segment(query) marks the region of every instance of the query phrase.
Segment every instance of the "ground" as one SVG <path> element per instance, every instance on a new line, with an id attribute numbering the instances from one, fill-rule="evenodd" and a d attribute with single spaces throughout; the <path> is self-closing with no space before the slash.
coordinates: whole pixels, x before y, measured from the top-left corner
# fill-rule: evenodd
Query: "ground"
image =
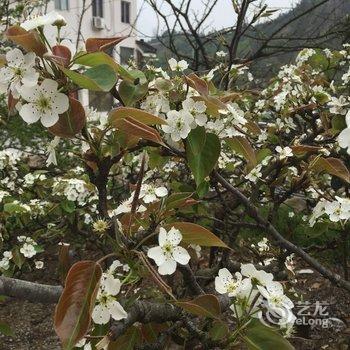
<path id="1" fill-rule="evenodd" d="M 298 281 L 295 285 L 295 290 L 301 295 L 303 300 L 314 304 L 318 301 L 327 306 L 323 313 L 329 313 L 325 316 L 316 316 L 315 318 L 331 319 L 328 328 L 322 328 L 320 325 L 313 329 L 306 325 L 299 326 L 296 335 L 293 339 L 292 342 L 297 350 L 318 350 L 322 349 L 333 350 L 345 350 L 350 349 L 350 302 L 349 293 L 334 287 L 326 280 L 315 272 L 311 274 L 298 274 Z M 56 350 L 60 349 L 59 341 L 55 335 L 52 324 L 52 318 L 54 311 L 54 305 L 49 305 L 35 304 L 24 301 L 14 300 L 9 299 L 0 304 L 0 320 L 11 324 L 14 333 L 14 337 L 5 337 L 0 335 L 0 350 Z M 36 271 L 30 275 L 32 280 L 54 284 L 58 283 L 51 277 L 43 277 L 43 275 L 48 276 L 54 276 L 54 274 L 43 273 Z M 299 262 L 296 270 L 307 268 Z M 310 308 L 312 314 L 315 308 Z"/>

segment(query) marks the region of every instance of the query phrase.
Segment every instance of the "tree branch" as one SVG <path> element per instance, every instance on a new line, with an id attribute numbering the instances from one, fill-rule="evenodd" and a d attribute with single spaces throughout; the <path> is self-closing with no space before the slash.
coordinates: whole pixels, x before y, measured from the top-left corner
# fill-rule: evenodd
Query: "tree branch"
<path id="1" fill-rule="evenodd" d="M 48 303 L 56 303 L 60 296 L 63 289 L 61 286 L 54 286 L 36 283 L 17 279 L 0 276 L 0 295 L 3 295 L 16 298 L 21 299 L 27 300 L 31 302 Z"/>
<path id="2" fill-rule="evenodd" d="M 350 282 L 347 281 L 341 278 L 341 276 L 329 270 L 322 265 L 315 259 L 308 254 L 303 250 L 295 245 L 291 242 L 284 238 L 271 223 L 264 219 L 259 213 L 256 207 L 251 203 L 247 197 L 236 188 L 234 187 L 215 170 L 213 173 L 214 178 L 225 188 L 237 197 L 238 200 L 245 206 L 248 215 L 254 219 L 257 223 L 264 226 L 266 231 L 273 237 L 274 237 L 279 245 L 289 251 L 294 253 L 300 257 L 323 276 L 328 279 L 336 285 L 350 292 Z"/>

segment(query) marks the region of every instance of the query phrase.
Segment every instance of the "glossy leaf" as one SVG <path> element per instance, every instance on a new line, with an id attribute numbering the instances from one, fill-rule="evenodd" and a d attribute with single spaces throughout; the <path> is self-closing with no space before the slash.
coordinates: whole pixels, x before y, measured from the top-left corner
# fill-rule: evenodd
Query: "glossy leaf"
<path id="1" fill-rule="evenodd" d="M 114 126 L 117 127 L 123 119 L 127 117 L 131 117 L 136 120 L 144 124 L 149 125 L 165 125 L 168 123 L 164 119 L 142 110 L 136 108 L 128 107 L 119 107 L 109 112 L 109 123 Z"/>
<path id="2" fill-rule="evenodd" d="M 208 133 L 207 134 L 203 133 L 203 129 L 198 127 L 191 131 L 187 138 L 187 143 L 186 152 L 188 164 L 190 168 L 195 179 L 196 184 L 198 186 L 202 183 L 206 176 L 208 176 L 214 168 L 216 164 L 220 154 L 220 141 L 218 137 L 214 134 Z"/>
<path id="3" fill-rule="evenodd" d="M 68 350 L 72 349 L 79 340 L 83 338 L 89 329 L 91 320 L 91 315 L 94 305 L 100 281 L 102 274 L 102 270 L 99 264 L 93 261 L 81 261 L 74 264 L 69 271 L 66 280 L 65 286 L 62 294 L 56 307 L 54 324 L 55 330 L 61 341 L 64 349 Z"/>
<path id="4" fill-rule="evenodd" d="M 198 202 L 196 201 L 191 198 L 193 194 L 192 192 L 181 192 L 179 193 L 174 193 L 168 196 L 166 200 L 165 205 L 166 209 L 173 209 L 181 207 L 186 205 L 187 202 L 190 201 L 194 204 Z"/>
<path id="5" fill-rule="evenodd" d="M 67 77 L 69 77 L 74 83 L 83 88 L 88 89 L 92 91 L 104 91 L 106 92 L 112 89 L 115 84 L 117 80 L 115 72 L 113 68 L 106 64 L 102 64 L 93 67 L 87 70 L 83 74 L 67 69 L 63 67 L 60 67 Z"/>
<path id="6" fill-rule="evenodd" d="M 163 141 L 160 135 L 156 129 L 140 122 L 131 117 L 127 117 L 123 119 L 118 127 L 118 128 L 128 134 L 138 137 L 142 139 L 151 141 L 161 145 L 166 146 Z"/>
<path id="7" fill-rule="evenodd" d="M 43 56 L 47 51 L 46 46 L 42 42 L 39 37 L 38 33 L 35 31 L 27 31 L 19 26 L 13 26 L 7 29 L 6 34 L 7 38 L 23 48 L 28 52 L 35 52 L 39 56 Z"/>
<path id="8" fill-rule="evenodd" d="M 75 99 L 70 97 L 69 100 L 70 106 L 69 110 L 65 113 L 59 116 L 59 119 L 57 123 L 48 129 L 51 133 L 57 136 L 64 138 L 69 138 L 73 137 L 77 134 L 82 130 L 86 123 L 86 118 L 85 111 L 83 107 L 79 101 Z"/>
<path id="9" fill-rule="evenodd" d="M 184 77 L 188 85 L 197 91 L 200 95 L 204 96 L 208 96 L 209 94 L 209 90 L 207 82 L 203 79 L 199 78 L 195 73 L 192 73 L 187 76 Z"/>
<path id="10" fill-rule="evenodd" d="M 176 222 L 169 224 L 169 228 L 174 227 L 180 231 L 183 237 L 183 242 L 190 244 L 198 244 L 196 245 L 211 247 L 211 246 L 222 247 L 228 248 L 228 246 L 219 238 L 209 230 L 199 225 L 193 223 L 187 222 Z"/>
<path id="11" fill-rule="evenodd" d="M 106 64 L 110 66 L 114 71 L 122 77 L 131 80 L 133 80 L 133 78 L 127 70 L 115 61 L 112 57 L 107 54 L 103 52 L 95 52 L 91 53 L 78 53 L 80 54 L 73 59 L 75 63 L 91 67 L 94 67 L 102 64 Z"/>
<path id="12" fill-rule="evenodd" d="M 207 295 L 202 295 L 192 300 L 188 301 L 183 301 L 175 302 L 175 304 L 183 309 L 188 312 L 197 316 L 202 316 L 212 318 L 216 318 L 220 316 L 221 310 L 219 302 L 216 296 L 209 294 L 205 294 Z"/>
<path id="13" fill-rule="evenodd" d="M 330 158 L 318 157 L 311 163 L 310 168 L 311 169 L 316 172 L 325 172 L 327 173 L 338 177 L 349 183 L 350 183 L 350 175 L 349 171 L 342 160 L 341 160 L 337 158 L 328 157 Z"/>
<path id="14" fill-rule="evenodd" d="M 126 38 L 125 35 L 124 37 L 120 37 L 102 38 L 88 38 L 85 42 L 86 51 L 89 52 L 104 51 L 115 46 Z"/>
<path id="15" fill-rule="evenodd" d="M 295 146 L 291 146 L 291 148 L 293 152 L 294 155 L 299 156 L 303 156 L 307 154 L 316 154 L 320 151 L 321 147 L 316 146 L 302 145 L 297 145 Z"/>
<path id="16" fill-rule="evenodd" d="M 142 99 L 146 94 L 148 90 L 148 83 L 140 84 L 137 83 L 124 80 L 120 83 L 119 88 L 119 94 L 123 102 L 126 106 L 132 106 L 138 101 Z"/>
<path id="17" fill-rule="evenodd" d="M 52 54 L 54 55 L 49 56 L 52 60 L 56 62 L 57 64 L 62 65 L 66 67 L 69 65 L 71 58 L 71 52 L 68 47 L 67 47 L 63 45 L 56 45 L 52 47 Z"/>
<path id="18" fill-rule="evenodd" d="M 241 136 L 236 136 L 225 140 L 227 141 L 228 146 L 238 154 L 244 157 L 247 162 L 250 169 L 255 167 L 257 163 L 257 160 L 255 152 L 249 141 L 245 138 Z"/>
<path id="19" fill-rule="evenodd" d="M 253 319 L 244 330 L 243 334 L 242 339 L 247 346 L 249 350 L 269 350 L 273 349 L 284 350 L 293 350 L 294 348 L 288 341 L 273 328 L 264 325 L 258 320 Z"/>

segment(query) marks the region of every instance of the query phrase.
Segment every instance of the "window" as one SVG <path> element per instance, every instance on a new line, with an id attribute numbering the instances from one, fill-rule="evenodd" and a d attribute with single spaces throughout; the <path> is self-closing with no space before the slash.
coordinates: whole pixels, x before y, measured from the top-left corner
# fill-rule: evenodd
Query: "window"
<path id="1" fill-rule="evenodd" d="M 120 64 L 125 65 L 127 65 L 129 60 L 134 58 L 134 49 L 132 48 L 124 47 L 120 47 Z"/>
<path id="2" fill-rule="evenodd" d="M 55 9 L 62 10 L 69 10 L 69 0 L 55 0 Z"/>
<path id="3" fill-rule="evenodd" d="M 93 18 L 94 17 L 103 17 L 103 0 L 93 0 L 92 5 Z"/>
<path id="4" fill-rule="evenodd" d="M 121 1 L 121 19 L 122 23 L 130 23 L 130 2 L 126 1 Z"/>

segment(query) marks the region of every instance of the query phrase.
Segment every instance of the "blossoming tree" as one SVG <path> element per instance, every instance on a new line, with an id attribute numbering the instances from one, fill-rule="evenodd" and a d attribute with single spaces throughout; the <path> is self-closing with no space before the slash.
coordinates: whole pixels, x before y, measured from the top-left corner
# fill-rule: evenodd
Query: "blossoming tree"
<path id="1" fill-rule="evenodd" d="M 225 70 L 225 52 L 220 53 L 221 64 L 203 76 L 187 72 L 187 62 L 170 59 L 168 72 L 149 66 L 143 71 L 130 67 L 124 68 L 104 51 L 120 42 L 120 38 L 88 38 L 84 50 L 76 51 L 58 35 L 65 20 L 54 12 L 9 28 L 5 34 L 16 47 L 10 47 L 1 59 L 0 78 L 1 93 L 6 94 L 12 118 L 22 118 L 25 124 L 39 124 L 53 137 L 46 151 L 46 163 L 42 167 L 24 166 L 28 153 L 9 147 L 0 150 L 0 172 L 3 178 L 0 184 L 1 226 L 0 294 L 41 302 L 57 303 L 53 325 L 64 349 L 164 349 L 173 344 L 201 349 L 230 349 L 241 343 L 252 349 L 293 349 L 287 338 L 293 334 L 293 301 L 284 293 L 289 281 L 274 278 L 272 261 L 278 259 L 290 269 L 293 253 L 336 285 L 350 291 L 345 258 L 344 279 L 328 269 L 285 237 L 274 224 L 283 207 L 289 209 L 288 221 L 296 215 L 306 216 L 302 224 L 338 230 L 340 239 L 347 245 L 347 222 L 350 216 L 349 183 L 349 99 L 345 92 L 349 82 L 349 46 L 340 51 L 302 50 L 295 64 L 283 67 L 278 76 L 261 92 L 238 86 L 238 79 L 254 80 L 246 67 L 236 66 L 231 70 L 230 91 L 219 91 L 214 83 Z M 44 269 L 44 247 L 57 240 L 59 253 L 58 264 L 63 286 L 51 286 L 23 281 L 17 277 L 19 271 L 28 268 Z M 245 257 L 243 252 L 256 247 L 238 246 L 238 232 L 246 228 L 259 230 L 274 242 L 276 256 L 260 265 L 255 259 Z M 106 117 L 82 105 L 76 97 L 79 88 L 113 95 L 117 105 Z M 72 263 L 71 252 L 79 246 L 74 235 L 93 246 L 93 257 Z M 57 37 L 53 42 L 45 34 L 45 25 L 57 27 Z M 257 254 L 270 250 L 270 242 L 265 238 L 257 244 Z M 74 164 L 64 171 L 58 171 L 68 155 Z M 242 249 L 241 262 L 232 260 Z M 44 146 L 38 141 L 38 151 Z"/>

